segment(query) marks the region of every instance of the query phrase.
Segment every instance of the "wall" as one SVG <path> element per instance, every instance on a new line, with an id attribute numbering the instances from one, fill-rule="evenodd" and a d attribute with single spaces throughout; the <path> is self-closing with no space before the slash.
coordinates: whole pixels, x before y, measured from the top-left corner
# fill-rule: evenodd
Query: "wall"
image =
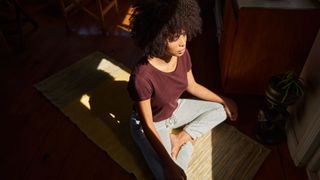
<path id="1" fill-rule="evenodd" d="M 291 155 L 294 161 L 297 166 L 306 166 L 309 173 L 311 179 L 319 179 L 319 177 L 313 175 L 319 173 L 320 165 L 319 163 L 312 163 L 315 162 L 320 162 L 319 156 L 320 140 L 320 71 L 320 30 L 319 30 L 310 53 L 301 73 L 301 77 L 304 81 L 306 86 L 305 94 L 301 101 L 294 106 L 289 108 L 289 110 L 293 115 L 289 122 L 288 131 L 288 144 Z M 311 177 L 310 173 L 313 173 L 312 178 Z"/>

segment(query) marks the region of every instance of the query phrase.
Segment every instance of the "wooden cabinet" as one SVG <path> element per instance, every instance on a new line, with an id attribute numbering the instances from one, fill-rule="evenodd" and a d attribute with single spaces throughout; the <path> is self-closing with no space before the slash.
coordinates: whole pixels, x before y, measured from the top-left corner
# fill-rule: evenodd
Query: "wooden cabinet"
<path id="1" fill-rule="evenodd" d="M 268 80 L 272 75 L 289 70 L 293 70 L 299 73 L 303 66 L 320 26 L 320 11 L 319 4 L 315 3 L 304 4 L 284 3 L 285 2 L 290 2 L 290 0 L 282 1 L 261 0 L 260 3 L 249 3 L 260 1 L 248 0 L 226 0 L 225 4 L 223 22 L 223 31 L 220 44 L 220 63 L 222 86 L 225 92 L 230 93 L 239 93 L 262 94 Z M 273 4 L 277 2 L 284 2 L 281 4 Z"/>

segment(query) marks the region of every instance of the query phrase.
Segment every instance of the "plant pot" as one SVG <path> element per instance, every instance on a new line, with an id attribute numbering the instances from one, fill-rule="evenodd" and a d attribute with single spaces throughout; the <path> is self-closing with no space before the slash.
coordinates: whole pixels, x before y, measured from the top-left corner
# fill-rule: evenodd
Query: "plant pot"
<path id="1" fill-rule="evenodd" d="M 296 102 L 300 96 L 301 95 L 297 95 L 295 92 L 289 91 L 288 94 L 285 94 L 285 91 L 277 86 L 282 80 L 282 77 L 280 76 L 273 76 L 269 81 L 265 91 L 266 98 L 268 102 L 274 105 L 281 105 L 286 107 Z M 300 81 L 300 85 L 302 85 L 301 83 Z"/>
<path id="2" fill-rule="evenodd" d="M 289 116 L 289 113 L 285 110 L 286 111 L 275 109 L 263 109 L 265 110 L 260 110 L 258 116 L 258 125 L 255 130 L 255 135 L 257 140 L 262 143 L 265 144 L 274 144 L 282 142 L 286 138 L 285 127 L 286 122 Z"/>
<path id="3" fill-rule="evenodd" d="M 255 130 L 255 134 L 257 139 L 261 142 L 267 144 L 274 144 L 280 142 L 284 140 L 286 136 L 285 130 L 285 126 L 289 116 L 289 114 L 286 109 L 290 105 L 296 102 L 300 96 L 304 94 L 303 85 L 298 76 L 291 71 L 285 73 L 277 75 L 271 77 L 265 90 L 265 94 L 267 102 L 266 106 L 261 110 L 259 111 L 258 118 L 258 124 Z"/>

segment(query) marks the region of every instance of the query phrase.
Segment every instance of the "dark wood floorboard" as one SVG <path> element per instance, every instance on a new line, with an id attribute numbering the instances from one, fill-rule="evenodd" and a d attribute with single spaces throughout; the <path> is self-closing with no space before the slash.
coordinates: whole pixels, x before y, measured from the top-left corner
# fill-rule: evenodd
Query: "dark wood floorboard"
<path id="1" fill-rule="evenodd" d="M 99 50 L 130 68 L 141 54 L 130 38 L 129 33 L 118 27 L 127 13 L 131 1 L 119 0 L 120 14 L 116 14 L 112 11 L 106 15 L 108 33 L 107 37 L 102 35 L 97 24 L 89 18 L 80 12 L 71 17 L 73 32 L 66 31 L 64 22 L 57 5 L 54 1 L 36 0 L 30 0 L 23 3 L 24 7 L 31 13 L 40 26 L 37 30 L 29 31 L 25 35 L 25 50 L 21 52 L 16 51 L 17 43 L 14 38 L 8 40 L 11 46 L 9 50 L 1 48 L 0 55 L 1 62 L 0 73 L 4 85 L 1 91 L 3 98 L 1 104 L 3 117 L 0 129 L 0 138 L 2 145 L 0 149 L 0 179 L 7 180 L 17 180 L 26 179 L 30 180 L 55 179 L 133 179 L 131 175 L 114 162 L 108 155 L 92 142 L 66 117 L 32 86 L 36 83 L 76 62 L 83 57 L 94 51 Z M 212 9 L 214 1 L 200 0 L 204 22 L 203 33 L 188 44 L 193 61 L 193 69 L 196 79 L 210 89 L 221 92 L 219 79 L 218 44 L 215 35 L 214 21 Z M 307 177 L 304 169 L 295 167 L 290 157 L 286 143 L 276 145 L 267 145 L 271 152 L 259 170 L 254 179 L 259 180 L 273 179 L 278 180 L 305 180 Z M 249 136 L 254 138 L 253 131 L 255 127 L 258 109 L 263 105 L 263 97 L 254 95 L 230 95 L 239 105 L 239 120 L 235 123 L 230 123 Z"/>

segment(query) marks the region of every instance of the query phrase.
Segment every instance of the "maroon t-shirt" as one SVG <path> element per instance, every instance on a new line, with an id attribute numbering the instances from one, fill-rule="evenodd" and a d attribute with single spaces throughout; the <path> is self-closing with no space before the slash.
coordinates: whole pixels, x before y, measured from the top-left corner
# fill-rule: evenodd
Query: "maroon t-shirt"
<path id="1" fill-rule="evenodd" d="M 149 63 L 146 57 L 141 59 L 131 74 L 130 79 L 128 85 L 128 90 L 131 98 L 135 101 L 140 101 L 148 99 L 151 99 L 151 105 L 153 117 L 153 121 L 156 122 L 166 119 L 170 117 L 177 106 L 177 100 L 186 89 L 187 87 L 187 73 L 191 68 L 191 63 L 190 56 L 187 50 L 182 56 L 178 57 L 177 62 L 176 69 L 172 72 L 163 72 L 157 69 Z"/>

